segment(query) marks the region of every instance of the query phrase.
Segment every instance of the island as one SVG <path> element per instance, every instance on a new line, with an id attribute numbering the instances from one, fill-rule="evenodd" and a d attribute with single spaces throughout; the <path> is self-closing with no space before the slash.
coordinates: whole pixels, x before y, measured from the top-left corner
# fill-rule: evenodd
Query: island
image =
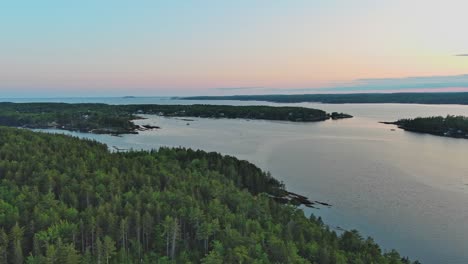
<path id="1" fill-rule="evenodd" d="M 401 119 L 395 122 L 383 122 L 389 124 L 395 124 L 400 128 L 409 131 L 422 133 L 426 133 L 439 136 L 443 136 L 457 138 L 464 138 L 468 139 L 468 117 L 462 116 L 457 116 L 449 115 L 445 117 L 440 116 L 432 117 L 420 117 L 412 119 Z"/>
<path id="2" fill-rule="evenodd" d="M 110 152 L 108 146 L 97 142 L 64 135 L 35 132 L 25 129 L 0 127 L 0 263 L 62 263 L 66 264 L 89 263 L 315 263 L 362 263 L 405 264 L 414 263 L 393 250 L 383 252 L 372 238 L 364 238 L 355 230 L 332 231 L 320 218 L 305 215 L 304 211 L 287 199 L 303 198 L 287 192 L 284 185 L 249 162 L 216 153 L 182 148 L 161 148 L 157 150 Z"/>
<path id="3" fill-rule="evenodd" d="M 468 105 L 468 92 L 456 92 L 434 93 L 411 93 L 404 92 L 400 93 L 365 93 L 343 94 L 295 94 L 283 95 L 279 94 L 271 95 L 245 95 L 223 96 L 207 96 L 185 97 L 181 97 L 177 99 L 194 100 L 230 100 L 253 101 L 264 101 L 280 103 L 289 103 L 312 102 L 335 104 L 352 103 L 352 104 L 363 103 L 391 103 L 414 104 L 455 104 Z"/>
<path id="4" fill-rule="evenodd" d="M 348 118 L 352 116 L 341 113 L 335 113 L 329 114 L 321 110 L 302 107 L 245 106 L 217 105 L 167 105 L 147 104 L 119 105 L 97 104 L 35 103 L 0 103 L 0 125 L 38 129 L 54 128 L 67 130 L 100 134 L 110 134 L 117 135 L 121 134 L 138 133 L 138 131 L 159 128 L 148 126 L 138 126 L 132 122 L 136 119 L 140 119 L 142 114 L 153 114 L 168 117 L 191 117 L 214 118 L 231 118 L 254 119 L 287 121 L 296 122 L 314 122 L 332 119 Z"/>
<path id="5" fill-rule="evenodd" d="M 354 116 L 344 113 L 333 112 L 330 114 L 330 118 L 334 120 L 341 119 L 346 119 L 351 118 Z"/>

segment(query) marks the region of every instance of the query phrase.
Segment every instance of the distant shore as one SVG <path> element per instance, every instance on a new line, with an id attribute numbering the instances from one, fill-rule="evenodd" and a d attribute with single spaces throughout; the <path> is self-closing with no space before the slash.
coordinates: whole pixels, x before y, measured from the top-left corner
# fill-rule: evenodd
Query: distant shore
<path id="1" fill-rule="evenodd" d="M 263 101 L 279 103 L 294 103 L 313 102 L 318 103 L 341 104 L 347 103 L 351 104 L 374 103 L 390 103 L 413 104 L 451 104 L 468 105 L 468 92 L 452 92 L 448 93 L 364 93 L 342 94 L 302 94 L 280 95 L 244 95 L 222 96 L 206 96 L 184 97 L 179 97 L 176 99 L 193 100 L 227 100 L 250 101 Z"/>

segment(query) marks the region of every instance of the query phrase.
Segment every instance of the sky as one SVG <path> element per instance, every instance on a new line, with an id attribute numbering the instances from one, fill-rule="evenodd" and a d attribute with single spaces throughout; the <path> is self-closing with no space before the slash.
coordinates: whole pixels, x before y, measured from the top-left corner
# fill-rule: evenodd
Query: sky
<path id="1" fill-rule="evenodd" d="M 453 91 L 468 90 L 468 37 L 466 33 L 468 0 L 391 0 L 294 0 L 180 1 L 138 0 L 84 0 L 78 1 L 48 0 L 34 1 L 18 0 L 12 1 L 0 0 L 0 97 L 120 96 L 128 95 L 145 96 L 293 93 L 417 91 Z"/>

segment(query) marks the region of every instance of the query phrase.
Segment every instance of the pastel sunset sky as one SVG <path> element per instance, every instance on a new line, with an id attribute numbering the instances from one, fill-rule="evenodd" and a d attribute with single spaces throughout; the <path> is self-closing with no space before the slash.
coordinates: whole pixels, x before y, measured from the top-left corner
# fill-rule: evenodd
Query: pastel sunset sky
<path id="1" fill-rule="evenodd" d="M 0 1 L 0 97 L 103 96 L 121 96 L 125 95 L 148 96 L 289 93 L 304 93 L 382 91 L 453 91 L 468 90 L 468 0 L 394 0 L 390 1 L 368 0 L 325 0 L 257 1 L 249 0 L 227 1 L 156 1 L 85 0 L 77 1 L 50 0 L 32 1 Z"/>

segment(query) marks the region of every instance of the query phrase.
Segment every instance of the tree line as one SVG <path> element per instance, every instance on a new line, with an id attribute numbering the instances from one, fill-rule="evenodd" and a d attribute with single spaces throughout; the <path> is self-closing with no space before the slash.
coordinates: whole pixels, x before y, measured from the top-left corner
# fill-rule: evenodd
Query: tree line
<path id="1" fill-rule="evenodd" d="M 344 94 L 306 94 L 276 95 L 245 95 L 223 96 L 206 96 L 184 97 L 180 99 L 189 100 L 230 100 L 253 101 L 265 101 L 281 103 L 319 102 L 324 103 L 338 104 L 349 103 L 394 103 L 417 104 L 459 104 L 468 105 L 468 92 L 429 93 L 404 93 L 366 93 Z"/>

